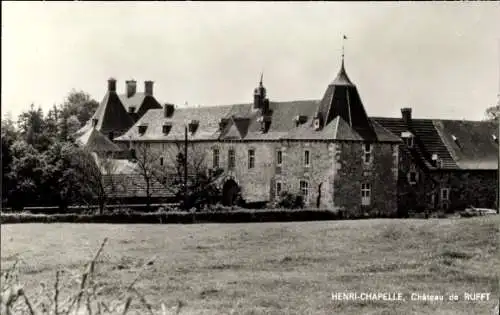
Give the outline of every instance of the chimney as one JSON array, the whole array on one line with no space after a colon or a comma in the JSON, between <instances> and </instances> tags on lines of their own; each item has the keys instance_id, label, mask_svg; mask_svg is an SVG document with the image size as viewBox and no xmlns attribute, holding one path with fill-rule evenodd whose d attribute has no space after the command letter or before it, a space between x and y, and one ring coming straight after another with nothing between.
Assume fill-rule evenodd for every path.
<instances>
[{"instance_id":1,"label":"chimney","mask_svg":"<svg viewBox=\"0 0 500 315\"><path fill-rule=\"evenodd\" d=\"M152 96L153 94L153 83L155 82L151 81L145 81L145 89L144 87L145 95L147 95Z\"/></svg>"},{"instance_id":2,"label":"chimney","mask_svg":"<svg viewBox=\"0 0 500 315\"><path fill-rule=\"evenodd\" d=\"M127 80L126 83L126 89L127 97L131 97L136 94L136 81L134 80Z\"/></svg>"},{"instance_id":3,"label":"chimney","mask_svg":"<svg viewBox=\"0 0 500 315\"><path fill-rule=\"evenodd\" d=\"M406 124L410 124L412 120L412 109L410 108L401 108L402 118L405 123Z\"/></svg>"},{"instance_id":4,"label":"chimney","mask_svg":"<svg viewBox=\"0 0 500 315\"><path fill-rule=\"evenodd\" d=\"M167 118L172 117L175 108L173 104L165 104L164 107L164 117Z\"/></svg>"},{"instance_id":5,"label":"chimney","mask_svg":"<svg viewBox=\"0 0 500 315\"><path fill-rule=\"evenodd\" d=\"M108 91L111 92L116 92L116 79L112 78L109 78L108 81Z\"/></svg>"}]
</instances>

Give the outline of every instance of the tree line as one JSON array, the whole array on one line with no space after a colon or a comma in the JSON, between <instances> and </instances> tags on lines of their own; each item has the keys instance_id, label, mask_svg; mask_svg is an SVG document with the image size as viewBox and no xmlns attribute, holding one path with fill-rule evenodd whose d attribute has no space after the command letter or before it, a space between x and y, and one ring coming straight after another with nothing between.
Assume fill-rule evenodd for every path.
<instances>
[{"instance_id":1,"label":"tree line","mask_svg":"<svg viewBox=\"0 0 500 315\"><path fill-rule=\"evenodd\" d=\"M152 149L149 144L139 143L134 145L133 156L129 154L128 159L134 166L131 174L117 175L115 155L106 155L95 158L92 153L75 143L74 134L89 121L99 104L85 92L72 90L62 104L53 106L46 114L41 108L33 105L19 115L15 121L9 117L2 119L2 206L17 209L29 206L56 206L65 211L70 205L97 205L102 213L107 203L117 195L117 187L121 185L130 190L134 187L141 191L142 201L149 207L154 196L154 190L159 188L167 193L185 209L197 208L220 201L221 192L217 188L215 182L222 173L221 169L208 169L205 160L205 152L183 142L174 143L164 152Z\"/></svg>"},{"instance_id":2,"label":"tree line","mask_svg":"<svg viewBox=\"0 0 500 315\"><path fill-rule=\"evenodd\" d=\"M63 209L76 201L91 202L94 198L92 190L88 189L82 179L83 175L82 170L97 167L92 163L88 163L91 155L83 149L75 145L73 136L91 117L100 104L85 92L73 90L68 95L62 104L55 105L46 113L40 108L32 104L30 108L19 115L15 121L12 117L2 118L1 125L2 157L2 207L20 208L33 205L40 206L58 206Z\"/></svg>"}]
</instances>

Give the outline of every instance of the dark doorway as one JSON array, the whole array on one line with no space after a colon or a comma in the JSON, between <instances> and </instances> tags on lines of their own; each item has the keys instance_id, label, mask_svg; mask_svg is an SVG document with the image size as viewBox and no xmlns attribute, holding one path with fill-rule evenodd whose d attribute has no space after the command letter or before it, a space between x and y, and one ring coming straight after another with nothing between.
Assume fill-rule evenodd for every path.
<instances>
[{"instance_id":1,"label":"dark doorway","mask_svg":"<svg viewBox=\"0 0 500 315\"><path fill-rule=\"evenodd\" d=\"M321 203L321 192L322 184L321 182L318 186L318 193L316 203L316 208L319 208Z\"/></svg>"},{"instance_id":2,"label":"dark doorway","mask_svg":"<svg viewBox=\"0 0 500 315\"><path fill-rule=\"evenodd\" d=\"M226 206L229 206L234 205L237 200L238 195L239 191L239 188L237 184L234 180L230 179L225 182L223 186L222 199L222 204Z\"/></svg>"}]
</instances>

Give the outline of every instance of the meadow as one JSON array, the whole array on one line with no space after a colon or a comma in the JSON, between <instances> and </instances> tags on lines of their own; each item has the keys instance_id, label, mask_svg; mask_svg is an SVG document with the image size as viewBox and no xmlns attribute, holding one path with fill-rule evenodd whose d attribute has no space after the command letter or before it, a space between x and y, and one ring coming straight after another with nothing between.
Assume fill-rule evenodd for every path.
<instances>
[{"instance_id":1,"label":"meadow","mask_svg":"<svg viewBox=\"0 0 500 315\"><path fill-rule=\"evenodd\" d=\"M53 286L56 270L62 270L61 276L70 283L93 256L104 238L109 239L97 261L95 272L102 288L99 294L109 300L118 299L122 288L137 280L135 286L156 312L162 304L183 314L490 314L498 302L500 258L498 254L499 216L464 219L377 219L367 220L275 223L162 225L125 224L121 225L99 224L4 224L1 228L1 266L3 271L17 261L17 270L26 295L34 299L44 288ZM332 293L344 291L360 292L401 292L407 301L332 301ZM444 295L445 301L434 302L410 300L411 293ZM463 301L464 292L491 292L489 301ZM447 301L448 295L454 293L459 296L459 301ZM139 305L132 305L131 310L140 314Z\"/></svg>"}]
</instances>

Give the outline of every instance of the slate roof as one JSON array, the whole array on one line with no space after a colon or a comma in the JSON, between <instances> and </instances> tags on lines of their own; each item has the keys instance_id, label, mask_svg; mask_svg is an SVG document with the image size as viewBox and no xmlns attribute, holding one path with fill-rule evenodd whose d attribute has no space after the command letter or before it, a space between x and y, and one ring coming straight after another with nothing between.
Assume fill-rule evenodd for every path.
<instances>
[{"instance_id":1,"label":"slate roof","mask_svg":"<svg viewBox=\"0 0 500 315\"><path fill-rule=\"evenodd\" d=\"M347 75L344 65L344 61L342 60L341 68L336 78L329 84L321 101L320 102L317 115L321 118L323 126L327 125L337 117L340 117L359 134L367 141L377 141L377 136L373 128L367 115L356 87L351 81Z\"/></svg>"},{"instance_id":2,"label":"slate roof","mask_svg":"<svg viewBox=\"0 0 500 315\"><path fill-rule=\"evenodd\" d=\"M118 152L122 151L121 148L110 140L100 132L94 128L88 128L85 132L76 139L76 141L79 145L84 146L88 149L93 152Z\"/></svg>"},{"instance_id":3,"label":"slate roof","mask_svg":"<svg viewBox=\"0 0 500 315\"><path fill-rule=\"evenodd\" d=\"M261 124L257 119L260 115L260 111L252 109L252 104L243 104L224 106L216 106L193 108L176 108L172 117L165 118L162 110L149 110L126 134L114 140L119 141L178 141L184 139L184 124L192 120L199 120L198 130L193 134L188 133L188 140L314 140L336 140L367 141L358 131L352 129L343 119L334 120L324 128L317 131L312 127L312 121L318 105L318 101L312 100L305 101L279 102L270 102L271 123L268 131L264 133L261 130ZM393 135L386 129L377 123L369 120L370 125L375 131L377 137L375 141L386 142L401 142L400 138ZM296 127L295 117L299 115L307 116L307 121ZM170 132L165 136L162 131L162 125L169 122L172 126ZM228 119L228 124L224 130L219 131L219 123L222 118ZM138 125L146 125L147 129L143 135L139 134Z\"/></svg>"},{"instance_id":4,"label":"slate roof","mask_svg":"<svg viewBox=\"0 0 500 315\"><path fill-rule=\"evenodd\" d=\"M409 126L400 118L375 117L373 119L396 135L400 136L404 132L410 132L415 135L415 142L414 149L408 149L418 164L430 170L436 170L440 169L449 170L489 170L498 169L498 145L491 136L498 133L497 126L494 122L479 121L444 120L432 119L420 119L412 118ZM442 161L442 168L437 168L432 162L432 155L436 153ZM454 135L458 141L453 140Z\"/></svg>"},{"instance_id":5,"label":"slate roof","mask_svg":"<svg viewBox=\"0 0 500 315\"><path fill-rule=\"evenodd\" d=\"M137 92L129 98L126 94L120 94L118 95L122 104L128 113L130 107L135 107L135 112L137 117L140 117L145 114L148 110L153 109L158 109L162 108L161 104L151 95L149 95L143 92Z\"/></svg>"},{"instance_id":6,"label":"slate roof","mask_svg":"<svg viewBox=\"0 0 500 315\"><path fill-rule=\"evenodd\" d=\"M95 127L97 130L106 135L110 132L113 132L115 136L123 134L132 126L134 122L126 111L124 106L116 92L108 91L104 97L96 111L85 128L91 127L94 119L97 119L97 123Z\"/></svg>"}]
</instances>

